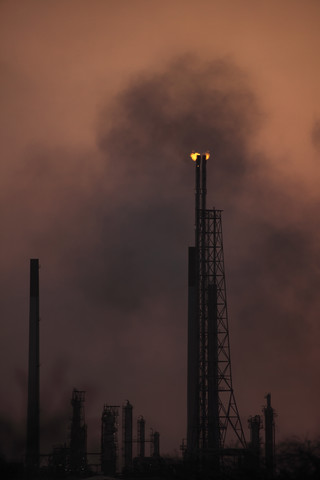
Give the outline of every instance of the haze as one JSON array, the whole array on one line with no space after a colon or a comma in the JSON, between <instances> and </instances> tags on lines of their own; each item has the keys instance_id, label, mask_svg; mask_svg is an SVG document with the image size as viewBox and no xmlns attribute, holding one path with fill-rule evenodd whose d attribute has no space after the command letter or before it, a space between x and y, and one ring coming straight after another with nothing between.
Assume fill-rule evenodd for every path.
<instances>
[{"instance_id":1,"label":"haze","mask_svg":"<svg viewBox=\"0 0 320 480\"><path fill-rule=\"evenodd\" d=\"M98 450L101 412L104 402L119 406L128 398L133 405L135 418L142 413L148 426L161 431L161 453L177 453L186 429L187 248L194 242L194 169L188 153L193 149L212 152L208 167L208 204L224 210L223 226L233 378L237 402L245 429L248 416L260 413L266 393L271 392L277 414L276 439L291 437L315 438L320 430L319 398L320 228L319 211L320 95L319 25L320 6L318 1L155 1L1 1L0 5L1 93L1 275L1 452L19 459L23 452L26 420L29 258L40 258L42 452L48 452L52 445L67 440L72 388L85 389L89 450Z\"/></svg>"}]
</instances>

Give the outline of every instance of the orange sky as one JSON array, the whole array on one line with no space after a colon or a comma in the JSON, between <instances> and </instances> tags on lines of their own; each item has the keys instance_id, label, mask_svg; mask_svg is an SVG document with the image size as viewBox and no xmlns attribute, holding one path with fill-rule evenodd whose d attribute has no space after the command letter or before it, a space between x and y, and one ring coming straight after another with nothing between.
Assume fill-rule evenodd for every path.
<instances>
[{"instance_id":1,"label":"orange sky","mask_svg":"<svg viewBox=\"0 0 320 480\"><path fill-rule=\"evenodd\" d=\"M271 390L278 414L278 437L289 435L320 435L318 326L317 321L320 306L313 291L317 290L319 223L318 218L319 192L320 112L319 1L252 1L147 1L143 0L111 1L1 1L0 5L1 163L0 168L2 235L1 264L2 305L1 374L6 380L7 397L0 406L1 416L17 417L17 429L22 428L25 414L24 393L27 351L28 259L39 256L41 264L43 333L43 377L58 386L53 393L50 382L42 380L48 418L68 403L72 387L86 388L92 438L104 402L123 402L127 397L155 428L160 429L164 451L174 451L185 434L185 282L184 254L193 237L193 179L190 165L185 161L185 186L178 178L183 169L172 170L168 185L161 176L165 173L140 161L147 174L132 166L135 142L148 130L149 117L156 126L162 105L155 102L152 118L148 105L156 95L162 96L161 81L166 81L165 92L174 92L173 98L190 105L177 86L171 65L178 58L186 58L183 69L191 78L186 91L195 93L198 87L214 90L215 77L208 66L219 59L238 68L238 83L246 85L256 98L262 124L245 137L245 153L251 161L242 190L228 189L228 175L219 177L226 187L216 185L217 163L225 160L214 155L210 164L210 201L226 211L225 250L229 290L231 340L235 389L245 428L247 416L260 413L264 395ZM159 269L159 278L142 263L138 267L153 279L155 287L137 308L129 302L126 314L117 305L118 291L113 285L94 284L101 297L105 288L112 289L114 302L97 307L97 299L84 296L75 275L86 277L93 263L97 279L108 279L109 256L119 247L109 237L122 240L118 283L134 273L127 270L126 258L142 243L137 231L131 232L124 212L135 207L133 229L147 232L152 224L155 253L173 241L169 279L153 257L143 254L144 261ZM255 298L277 310L277 301L285 312L297 300L297 322L288 331L289 320L279 337L276 321L266 327L255 308L250 310L250 288L256 284L262 255L267 259ZM175 227L168 228L166 217L156 199L152 200L154 192L167 204L183 203L191 208L171 219ZM309 255L302 251L287 257L289 236L279 238L279 228L291 233L298 246L307 242ZM158 131L150 125L151 134L139 151L157 158ZM150 202L159 221L153 224L152 210L140 225L140 209ZM183 151L182 139L178 147L171 138L162 155ZM289 268L286 262L296 264L295 278L275 275ZM278 229L275 244L262 249L271 229ZM135 117L129 121L130 106L139 91L141 109L132 107ZM216 111L207 111L217 131L221 133ZM195 101L191 104L197 118L206 105ZM126 378L126 362L134 360L133 373ZM208 78L192 73L189 63L196 65ZM96 249L103 257L85 256L88 248ZM177 128L179 124L174 112L165 117ZM240 286L242 276L246 277L246 303ZM176 294L170 297L164 286L164 277ZM156 411L156 399L162 396L163 412ZM111 250L103 251L105 237ZM113 165L119 151L120 165ZM125 316L125 328L117 330ZM135 189L131 183L133 178L140 187ZM77 338L78 348L69 349ZM183 123L177 137L183 138ZM77 264L85 263L79 274ZM160 126L168 125L162 116ZM108 384L101 386L101 376Z\"/></svg>"}]
</instances>

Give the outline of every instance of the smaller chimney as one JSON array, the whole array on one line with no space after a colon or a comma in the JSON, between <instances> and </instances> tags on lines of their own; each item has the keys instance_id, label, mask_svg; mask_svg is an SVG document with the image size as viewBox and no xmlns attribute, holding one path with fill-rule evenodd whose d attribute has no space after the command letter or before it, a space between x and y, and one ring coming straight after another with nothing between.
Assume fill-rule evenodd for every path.
<instances>
[{"instance_id":1,"label":"smaller chimney","mask_svg":"<svg viewBox=\"0 0 320 480\"><path fill-rule=\"evenodd\" d=\"M40 365L39 358L39 259L30 259L30 296L29 319L29 353L28 376L28 398L27 421L26 465L28 470L33 471L37 471L39 467L39 433L40 391L40 380L39 369Z\"/></svg>"}]
</instances>

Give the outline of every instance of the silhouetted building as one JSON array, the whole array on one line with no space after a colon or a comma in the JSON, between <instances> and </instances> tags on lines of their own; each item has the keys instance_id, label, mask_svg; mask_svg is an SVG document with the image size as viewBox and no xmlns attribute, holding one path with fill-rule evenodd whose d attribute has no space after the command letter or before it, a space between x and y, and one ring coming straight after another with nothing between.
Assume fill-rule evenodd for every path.
<instances>
[{"instance_id":1,"label":"silhouetted building","mask_svg":"<svg viewBox=\"0 0 320 480\"><path fill-rule=\"evenodd\" d=\"M102 472L106 475L114 475L117 470L118 444L117 436L118 428L118 424L119 406L112 406L104 405L101 422L101 468Z\"/></svg>"},{"instance_id":2,"label":"silhouetted building","mask_svg":"<svg viewBox=\"0 0 320 480\"><path fill-rule=\"evenodd\" d=\"M35 471L39 469L39 424L40 402L40 374L39 370L40 366L39 351L39 259L30 259L30 295L29 318L29 350L28 373L28 397L27 420L26 464L28 470Z\"/></svg>"},{"instance_id":3,"label":"silhouetted building","mask_svg":"<svg viewBox=\"0 0 320 480\"><path fill-rule=\"evenodd\" d=\"M132 418L133 411L133 407L128 400L124 406L123 404L122 411L122 443L123 465L123 470L128 471L132 469L132 459L133 455L132 451L133 439L133 416Z\"/></svg>"},{"instance_id":4,"label":"silhouetted building","mask_svg":"<svg viewBox=\"0 0 320 480\"><path fill-rule=\"evenodd\" d=\"M221 210L206 209L206 167L208 155L193 154L192 158L195 162L195 246L189 248L188 301L188 389L187 420L187 447L186 456L189 460L203 468L218 472L221 458L224 452L226 440L234 440L243 448L247 447L235 399L232 383L226 294L221 215Z\"/></svg>"},{"instance_id":5,"label":"silhouetted building","mask_svg":"<svg viewBox=\"0 0 320 480\"><path fill-rule=\"evenodd\" d=\"M87 427L85 423L84 407L85 395L85 391L79 391L75 389L73 391L71 403L73 408L70 436L70 468L72 472L80 473L86 470L87 466Z\"/></svg>"}]
</instances>

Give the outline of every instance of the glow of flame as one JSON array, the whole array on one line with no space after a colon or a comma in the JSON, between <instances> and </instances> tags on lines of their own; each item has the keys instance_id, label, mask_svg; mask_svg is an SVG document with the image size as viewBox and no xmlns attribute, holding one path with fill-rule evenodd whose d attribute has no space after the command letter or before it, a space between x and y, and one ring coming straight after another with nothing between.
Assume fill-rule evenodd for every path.
<instances>
[{"instance_id":1,"label":"glow of flame","mask_svg":"<svg viewBox=\"0 0 320 480\"><path fill-rule=\"evenodd\" d=\"M197 159L197 158L200 154L196 152L192 152L190 155L190 156L193 161L196 161Z\"/></svg>"},{"instance_id":2,"label":"glow of flame","mask_svg":"<svg viewBox=\"0 0 320 480\"><path fill-rule=\"evenodd\" d=\"M210 157L210 154L208 150L205 154L206 159L207 161Z\"/></svg>"}]
</instances>

